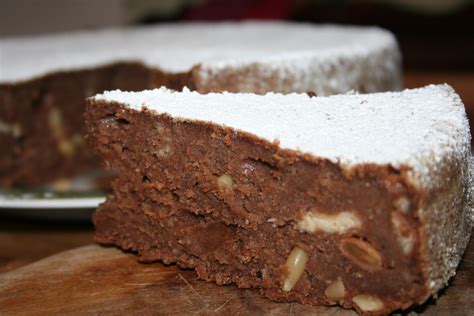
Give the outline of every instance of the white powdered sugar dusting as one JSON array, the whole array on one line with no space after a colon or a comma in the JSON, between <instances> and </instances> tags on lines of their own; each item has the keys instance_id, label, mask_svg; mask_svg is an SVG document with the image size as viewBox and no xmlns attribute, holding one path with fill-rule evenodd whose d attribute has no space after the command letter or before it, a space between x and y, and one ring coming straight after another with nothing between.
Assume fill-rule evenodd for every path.
<instances>
[{"instance_id":1,"label":"white powdered sugar dusting","mask_svg":"<svg viewBox=\"0 0 474 316\"><path fill-rule=\"evenodd\" d=\"M190 71L195 65L201 65L200 77L203 81L212 80L212 74L223 69L233 69L257 63L265 66L266 71L277 69L280 77L295 79L292 81L281 79L282 84L288 91L298 91L317 90L321 94L328 94L357 88L361 81L366 81L367 91L377 91L369 86L379 81L385 81L385 77L394 78L396 82L388 85L388 88L398 89L399 65L400 58L397 43L390 32L374 27L366 27L302 24L283 22L252 22L236 23L226 22L224 23L189 23L125 29L113 29L91 32L82 32L25 38L0 39L0 83L23 81L57 71L71 70L95 67L121 61L135 61L173 73ZM331 78L324 86L320 81Z\"/></svg>"},{"instance_id":2,"label":"white powdered sugar dusting","mask_svg":"<svg viewBox=\"0 0 474 316\"><path fill-rule=\"evenodd\" d=\"M186 89L182 92L176 92L163 88L138 92L109 91L95 96L95 100L102 100L119 102L129 108L140 111L144 107L155 111L159 114L166 113L177 119L193 120L210 122L250 133L269 141L279 140L281 148L297 150L337 162L348 167L363 163L390 164L394 166L408 165L412 168L415 179L425 186L432 182L438 164L448 156L463 157L470 153L470 133L464 107L459 97L451 87L445 84L404 91L369 94L351 94L326 97L310 97L305 94L290 94L286 95L271 93L265 95L221 93L200 94Z\"/></svg>"}]
</instances>

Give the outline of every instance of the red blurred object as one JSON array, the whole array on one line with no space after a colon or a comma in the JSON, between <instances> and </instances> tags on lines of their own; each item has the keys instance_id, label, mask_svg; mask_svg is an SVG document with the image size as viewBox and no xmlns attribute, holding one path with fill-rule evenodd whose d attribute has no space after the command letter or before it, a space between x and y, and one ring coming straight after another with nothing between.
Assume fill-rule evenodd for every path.
<instances>
[{"instance_id":1,"label":"red blurred object","mask_svg":"<svg viewBox=\"0 0 474 316\"><path fill-rule=\"evenodd\" d=\"M184 15L184 19L189 20L232 20L255 19L265 19L269 20L286 19L291 18L293 0L245 0L239 1L217 0L209 0L200 5L195 6L192 8Z\"/></svg>"}]
</instances>

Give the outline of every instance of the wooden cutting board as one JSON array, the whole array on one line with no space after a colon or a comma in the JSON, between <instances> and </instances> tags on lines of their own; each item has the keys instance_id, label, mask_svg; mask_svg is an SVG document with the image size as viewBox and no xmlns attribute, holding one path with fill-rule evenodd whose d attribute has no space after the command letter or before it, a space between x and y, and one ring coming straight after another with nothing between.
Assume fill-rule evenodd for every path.
<instances>
[{"instance_id":1,"label":"wooden cutting board","mask_svg":"<svg viewBox=\"0 0 474 316\"><path fill-rule=\"evenodd\" d=\"M135 256L113 248L90 245L64 252L51 256L24 267L0 275L0 314L27 314L31 315L76 314L220 314L238 315L259 314L284 315L356 315L353 311L344 310L337 307L314 307L304 306L297 303L276 303L263 298L257 290L248 290L238 289L234 286L220 286L196 279L193 271L179 269L175 266L166 266L160 263L150 264L139 264ZM413 310L430 315L474 315L474 238L471 238L470 246L456 276L449 287L442 292L438 300L431 300L426 304Z\"/></svg>"}]
</instances>

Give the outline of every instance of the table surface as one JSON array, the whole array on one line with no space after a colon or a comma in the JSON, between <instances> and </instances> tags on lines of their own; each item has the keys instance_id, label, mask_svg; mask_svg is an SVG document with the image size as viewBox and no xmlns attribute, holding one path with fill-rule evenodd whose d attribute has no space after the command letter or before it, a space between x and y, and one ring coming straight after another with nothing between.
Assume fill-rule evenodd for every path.
<instances>
[{"instance_id":1,"label":"table surface","mask_svg":"<svg viewBox=\"0 0 474 316\"><path fill-rule=\"evenodd\" d=\"M205 282L197 279L193 271L180 269L173 265L165 265L160 263L146 264L138 263L136 256L113 247L107 247L91 244L56 254L17 269L4 273L0 273L0 314L5 311L11 314L32 314L53 315L76 314L130 314L141 315L164 314L188 315L192 314L205 315L211 314L228 315L321 315L356 316L356 312L338 307L316 306L309 306L296 303L284 303L274 302L264 298L257 289L237 289L234 285L220 286L210 282ZM411 315L422 312L424 316L438 315L472 315L474 296L473 280L474 268L474 243L472 241L455 277L449 287L441 291L438 300L431 299L426 303L408 311Z\"/></svg>"},{"instance_id":2,"label":"table surface","mask_svg":"<svg viewBox=\"0 0 474 316\"><path fill-rule=\"evenodd\" d=\"M25 218L12 215L13 211L8 209L8 214L0 208L0 274L21 267L45 257L64 251L93 243L93 228L91 222L56 222ZM429 73L412 71L405 74L404 83L406 87L414 87L421 86L431 83L441 83L446 82L453 86L463 99L468 113L471 117L470 122L474 121L474 98L474 73L435 72ZM470 290L474 291L474 270L471 262L470 269L467 273L467 277L471 284ZM471 237L470 252L474 251L473 241ZM470 254L471 261L474 255Z\"/></svg>"}]
</instances>

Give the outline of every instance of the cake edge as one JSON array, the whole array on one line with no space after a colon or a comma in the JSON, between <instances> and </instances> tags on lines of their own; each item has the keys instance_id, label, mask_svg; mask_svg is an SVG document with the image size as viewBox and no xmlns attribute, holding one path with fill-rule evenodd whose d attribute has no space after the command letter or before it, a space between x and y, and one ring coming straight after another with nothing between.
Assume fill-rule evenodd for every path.
<instances>
[{"instance_id":1,"label":"cake edge","mask_svg":"<svg viewBox=\"0 0 474 316\"><path fill-rule=\"evenodd\" d=\"M230 58L215 62L204 61L197 62L185 69L168 69L162 65L155 64L143 56L113 57L106 60L100 60L74 65L51 67L47 70L27 76L0 78L0 86L21 84L40 79L50 74L65 72L72 72L103 67L118 63L141 63L150 70L154 70L171 75L192 72L197 82L196 87L203 92L222 90L223 85L229 91L249 91L254 84L258 89L254 92L277 91L286 92L295 91L304 92L316 90L317 94L324 95L347 92L352 89L359 90L364 90L360 85L367 86L366 92L399 90L401 86L401 55L399 46L393 33L388 30L375 26L364 26L329 24L317 24L314 28L349 29L357 28L367 32L371 40L366 46L354 47L350 54L343 47L325 51L321 50L294 52L271 56L271 61L260 58L256 58L251 61L237 61ZM89 32L79 31L49 36L53 38L59 36L93 34ZM232 22L234 26L260 25L254 21L248 22ZM120 28L100 30L105 35L109 32L120 32ZM311 23L286 23L309 27ZM136 32L142 28L130 28L125 30ZM11 38L6 38L4 42L23 39ZM144 27L144 31L149 32L153 27ZM168 24L159 27L168 28L173 24ZM255 80L255 75L259 78L265 78L265 80ZM231 25L227 22L220 22L224 25ZM345 78L349 72L351 78ZM3 43L0 39L0 48Z\"/></svg>"}]
</instances>

